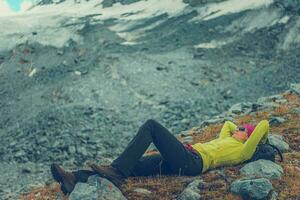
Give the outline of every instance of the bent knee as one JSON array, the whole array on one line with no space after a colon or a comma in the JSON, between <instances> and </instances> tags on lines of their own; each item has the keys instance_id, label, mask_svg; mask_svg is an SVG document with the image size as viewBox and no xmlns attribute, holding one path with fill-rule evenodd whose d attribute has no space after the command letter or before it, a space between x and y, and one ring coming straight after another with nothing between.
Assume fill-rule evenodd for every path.
<instances>
[{"instance_id":1,"label":"bent knee","mask_svg":"<svg viewBox=\"0 0 300 200\"><path fill-rule=\"evenodd\" d=\"M152 119L148 119L145 123L146 124L157 124L158 122L156 120Z\"/></svg>"}]
</instances>

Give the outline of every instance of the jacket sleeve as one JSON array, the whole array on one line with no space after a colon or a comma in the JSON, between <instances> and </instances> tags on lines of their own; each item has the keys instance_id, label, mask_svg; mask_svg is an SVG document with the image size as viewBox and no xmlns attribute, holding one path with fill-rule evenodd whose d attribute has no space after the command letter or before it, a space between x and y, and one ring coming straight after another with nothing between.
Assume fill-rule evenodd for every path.
<instances>
[{"instance_id":1,"label":"jacket sleeve","mask_svg":"<svg viewBox=\"0 0 300 200\"><path fill-rule=\"evenodd\" d=\"M256 149L257 145L260 143L264 143L267 139L268 134L269 130L269 122L266 120L262 120L255 128L252 134L251 135L244 144L241 155L241 157L243 160L247 160L251 158Z\"/></svg>"},{"instance_id":2,"label":"jacket sleeve","mask_svg":"<svg viewBox=\"0 0 300 200\"><path fill-rule=\"evenodd\" d=\"M220 133L219 138L221 138L230 137L232 132L235 130L236 130L237 126L233 123L229 121L226 121L223 126Z\"/></svg>"}]
</instances>

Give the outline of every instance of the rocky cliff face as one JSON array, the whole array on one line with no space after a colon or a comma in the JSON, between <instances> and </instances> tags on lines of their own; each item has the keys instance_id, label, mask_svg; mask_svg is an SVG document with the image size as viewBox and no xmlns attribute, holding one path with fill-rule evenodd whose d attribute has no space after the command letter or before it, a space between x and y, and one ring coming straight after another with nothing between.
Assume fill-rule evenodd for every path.
<instances>
[{"instance_id":1,"label":"rocky cliff face","mask_svg":"<svg viewBox=\"0 0 300 200\"><path fill-rule=\"evenodd\" d=\"M0 133L1 137L0 156L3 165L37 165L36 169L42 173L49 170L43 167L54 161L63 163L70 166L81 166L89 159L96 159L103 162L108 158L114 158L119 154L136 132L139 126L149 118L153 118L165 125L169 130L176 134L229 109L235 103L253 101L260 97L275 94L288 88L289 84L300 80L299 52L299 3L295 1L254 0L242 2L234 0L222 1L155 1L50 1L41 2L26 12L8 16L0 12L0 113Z\"/></svg>"}]
</instances>

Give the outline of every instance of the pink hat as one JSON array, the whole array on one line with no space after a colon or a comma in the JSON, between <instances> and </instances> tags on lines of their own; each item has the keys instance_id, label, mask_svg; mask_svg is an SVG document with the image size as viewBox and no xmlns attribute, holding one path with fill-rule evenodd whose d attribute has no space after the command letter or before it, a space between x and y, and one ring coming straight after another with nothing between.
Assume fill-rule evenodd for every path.
<instances>
[{"instance_id":1,"label":"pink hat","mask_svg":"<svg viewBox=\"0 0 300 200\"><path fill-rule=\"evenodd\" d=\"M244 124L243 126L246 130L247 128L247 134L249 138L250 136L254 130L255 128L255 126L251 124Z\"/></svg>"}]
</instances>

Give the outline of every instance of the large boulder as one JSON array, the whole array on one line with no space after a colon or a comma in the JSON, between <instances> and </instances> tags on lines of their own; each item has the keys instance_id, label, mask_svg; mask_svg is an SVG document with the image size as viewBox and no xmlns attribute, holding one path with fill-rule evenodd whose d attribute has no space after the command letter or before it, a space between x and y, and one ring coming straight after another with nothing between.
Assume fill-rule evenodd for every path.
<instances>
[{"instance_id":1,"label":"large boulder","mask_svg":"<svg viewBox=\"0 0 300 200\"><path fill-rule=\"evenodd\" d=\"M106 199L123 200L127 200L127 198L123 196L122 192L109 181L106 179L102 178L97 175L96 175L89 177L89 178L87 183L77 183L72 193L70 194L69 199L72 200L91 200Z\"/></svg>"},{"instance_id":2,"label":"large boulder","mask_svg":"<svg viewBox=\"0 0 300 200\"><path fill-rule=\"evenodd\" d=\"M255 161L247 164L243 167L240 170L241 174L251 178L254 177L262 177L274 179L280 179L282 174L283 174L283 168L279 165L271 161L267 160L260 159L260 160Z\"/></svg>"},{"instance_id":3,"label":"large boulder","mask_svg":"<svg viewBox=\"0 0 300 200\"><path fill-rule=\"evenodd\" d=\"M233 182L230 187L230 191L235 194L240 196L244 199L258 200L267 198L268 194L269 195L273 188L271 183L268 179L264 178L259 178L261 179L243 180L238 180Z\"/></svg>"},{"instance_id":4,"label":"large boulder","mask_svg":"<svg viewBox=\"0 0 300 200\"><path fill-rule=\"evenodd\" d=\"M72 193L70 194L69 199L72 200L96 200L98 196L97 193L97 188L94 186L88 184L82 183L77 183Z\"/></svg>"}]
</instances>

